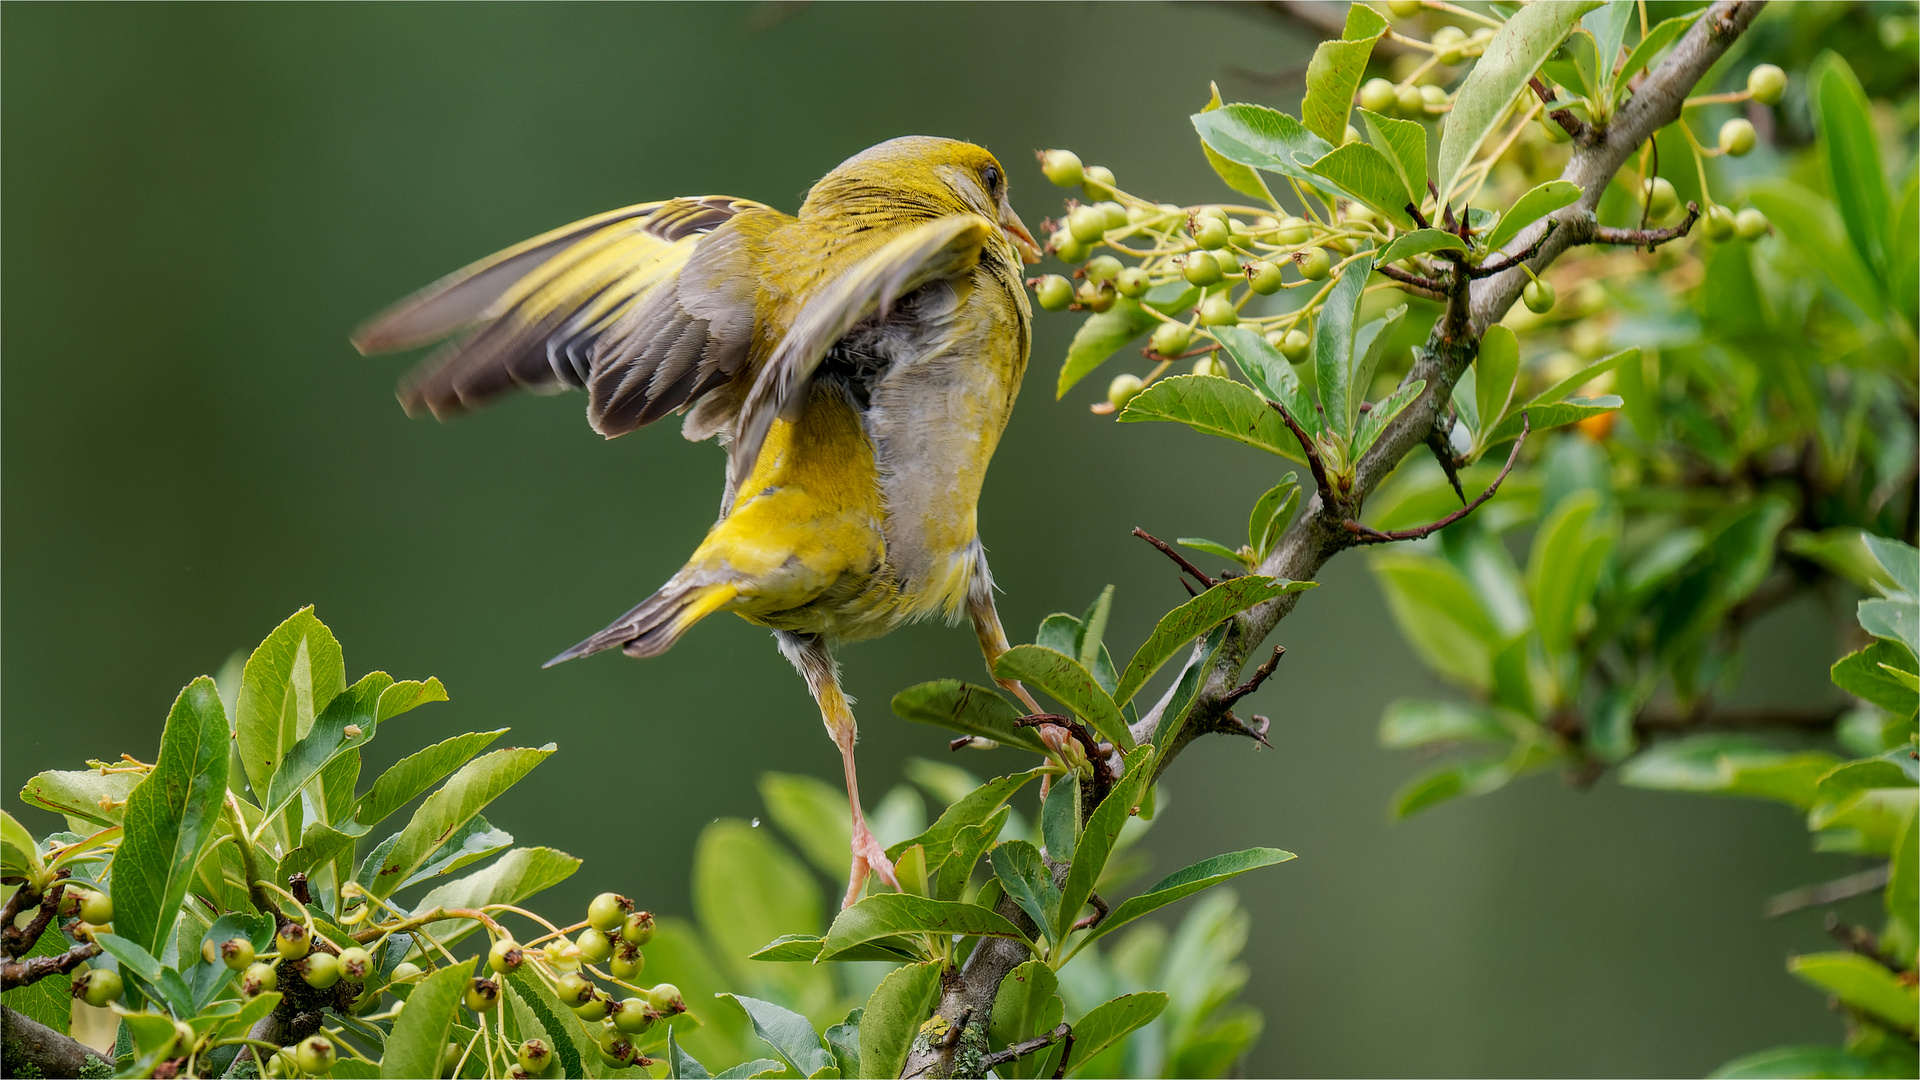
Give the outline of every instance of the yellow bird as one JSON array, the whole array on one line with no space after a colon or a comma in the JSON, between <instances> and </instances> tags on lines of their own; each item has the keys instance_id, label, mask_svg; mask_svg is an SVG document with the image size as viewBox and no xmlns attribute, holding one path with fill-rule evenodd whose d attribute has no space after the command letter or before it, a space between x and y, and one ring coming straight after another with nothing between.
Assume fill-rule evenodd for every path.
<instances>
[{"instance_id":1,"label":"yellow bird","mask_svg":"<svg viewBox=\"0 0 1920 1080\"><path fill-rule=\"evenodd\" d=\"M834 648L933 615L970 617L989 667L1007 648L977 527L977 504L987 466L1014 403L1029 354L1031 316L1020 263L1038 261L1039 249L1008 201L1006 174L985 148L947 139L906 136L848 158L813 186L796 217L741 198L686 197L613 210L537 237L456 272L375 318L352 337L362 354L406 349L461 334L408 375L398 395L409 412L455 416L511 390L587 389L589 424L609 439L677 412L688 440L718 439L728 454L720 517L684 567L657 592L550 664L619 646L634 658L659 655L704 616L725 610L772 629L779 647L804 677L842 757L854 829L847 905L857 900L870 870L898 887L892 866L863 818L854 764L855 720L838 682ZM1037 712L1023 687L1003 682Z\"/></svg>"}]
</instances>

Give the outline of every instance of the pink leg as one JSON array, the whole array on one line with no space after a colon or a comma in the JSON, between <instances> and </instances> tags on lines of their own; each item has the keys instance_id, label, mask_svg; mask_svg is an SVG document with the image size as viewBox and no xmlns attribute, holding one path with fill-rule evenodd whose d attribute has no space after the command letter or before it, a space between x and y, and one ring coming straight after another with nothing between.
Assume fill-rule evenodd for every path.
<instances>
[{"instance_id":1,"label":"pink leg","mask_svg":"<svg viewBox=\"0 0 1920 1080\"><path fill-rule=\"evenodd\" d=\"M851 708L837 681L837 665L821 638L781 632L775 636L783 652L803 675L819 707L823 721L841 753L850 807L852 828L850 880L843 908L853 906L859 899L869 873L875 873L896 890L899 886L894 867L865 821L858 790L854 750L857 732Z\"/></svg>"}]
</instances>

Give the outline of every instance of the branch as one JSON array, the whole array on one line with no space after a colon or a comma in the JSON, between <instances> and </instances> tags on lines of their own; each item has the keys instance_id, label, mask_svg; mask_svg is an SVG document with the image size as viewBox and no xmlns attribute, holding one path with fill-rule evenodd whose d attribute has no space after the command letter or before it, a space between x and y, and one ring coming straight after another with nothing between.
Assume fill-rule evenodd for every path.
<instances>
[{"instance_id":1,"label":"branch","mask_svg":"<svg viewBox=\"0 0 1920 1080\"><path fill-rule=\"evenodd\" d=\"M1821 884L1802 887L1779 894L1767 901L1762 910L1766 918L1776 918L1804 908L1834 903L1884 887L1890 881L1890 863L1876 867Z\"/></svg>"},{"instance_id":2,"label":"branch","mask_svg":"<svg viewBox=\"0 0 1920 1080\"><path fill-rule=\"evenodd\" d=\"M1488 488L1472 501L1437 521L1412 529L1388 531L1375 530L1351 518L1342 521L1343 528L1359 537L1356 543L1365 544L1424 539L1443 528L1462 519L1491 498L1497 491L1516 463L1522 446L1530 430L1530 417L1522 412L1522 427L1504 466Z\"/></svg>"},{"instance_id":3,"label":"branch","mask_svg":"<svg viewBox=\"0 0 1920 1080\"><path fill-rule=\"evenodd\" d=\"M101 947L95 943L88 943L71 948L60 954L8 961L0 965L0 988L9 991L34 983L47 976L69 972L83 962L101 953Z\"/></svg>"},{"instance_id":4,"label":"branch","mask_svg":"<svg viewBox=\"0 0 1920 1080\"><path fill-rule=\"evenodd\" d=\"M1284 406L1277 402L1267 401L1268 405L1277 412L1298 441L1304 452L1322 504L1331 505L1338 501L1325 470L1320 454L1312 439Z\"/></svg>"},{"instance_id":5,"label":"branch","mask_svg":"<svg viewBox=\"0 0 1920 1080\"><path fill-rule=\"evenodd\" d=\"M1688 215L1680 225L1662 229L1626 229L1602 226L1595 226L1591 237L1582 242L1586 243L1599 243L1638 247L1643 246L1650 252L1663 244L1688 234L1701 215L1697 202L1690 201L1687 205Z\"/></svg>"},{"instance_id":6,"label":"branch","mask_svg":"<svg viewBox=\"0 0 1920 1080\"><path fill-rule=\"evenodd\" d=\"M6 1076L78 1077L85 1076L111 1076L115 1072L112 1061L83 1044L30 1018L8 1006L0 1006L0 1070Z\"/></svg>"},{"instance_id":7,"label":"branch","mask_svg":"<svg viewBox=\"0 0 1920 1080\"><path fill-rule=\"evenodd\" d=\"M1468 273L1471 278L1478 279L1492 276L1505 271L1534 257L1558 225L1549 218L1546 231L1525 250L1508 256L1499 264L1469 268ZM1694 203L1689 203L1690 210L1696 209ZM1692 224L1693 218L1689 217L1687 226Z\"/></svg>"},{"instance_id":8,"label":"branch","mask_svg":"<svg viewBox=\"0 0 1920 1080\"><path fill-rule=\"evenodd\" d=\"M1035 1052L1062 1040L1071 1038L1069 1025L1062 1023L1046 1034L1018 1043L1009 1045L1006 1049L984 1056L980 1063L981 1073L996 1069L1019 1058Z\"/></svg>"},{"instance_id":9,"label":"branch","mask_svg":"<svg viewBox=\"0 0 1920 1080\"><path fill-rule=\"evenodd\" d=\"M1218 582L1201 571L1183 556L1163 541L1140 528L1136 527L1132 530L1132 535L1143 539L1174 561L1185 573L1190 575L1202 584L1203 588L1211 588Z\"/></svg>"},{"instance_id":10,"label":"branch","mask_svg":"<svg viewBox=\"0 0 1920 1080\"><path fill-rule=\"evenodd\" d=\"M1254 671L1253 675L1246 681L1225 694L1222 699L1223 704L1231 705L1258 689L1261 684L1274 673L1279 661L1286 651L1284 646L1276 644L1270 658Z\"/></svg>"},{"instance_id":11,"label":"branch","mask_svg":"<svg viewBox=\"0 0 1920 1080\"><path fill-rule=\"evenodd\" d=\"M1378 272L1392 280L1405 286L1428 299L1444 302L1446 298L1446 288L1441 282L1387 265L1375 266Z\"/></svg>"}]
</instances>

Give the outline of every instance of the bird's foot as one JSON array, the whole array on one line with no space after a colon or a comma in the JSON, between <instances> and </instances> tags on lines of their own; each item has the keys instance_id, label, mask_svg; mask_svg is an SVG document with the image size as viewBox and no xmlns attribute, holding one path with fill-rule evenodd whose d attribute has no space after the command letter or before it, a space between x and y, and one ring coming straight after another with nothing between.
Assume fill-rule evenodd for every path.
<instances>
[{"instance_id":1,"label":"bird's foot","mask_svg":"<svg viewBox=\"0 0 1920 1080\"><path fill-rule=\"evenodd\" d=\"M875 873L890 886L898 891L899 883L894 866L887 856L884 847L866 826L864 822L856 823L855 833L852 839L852 865L848 891L843 902L843 909L854 905L859 900L869 873Z\"/></svg>"}]
</instances>

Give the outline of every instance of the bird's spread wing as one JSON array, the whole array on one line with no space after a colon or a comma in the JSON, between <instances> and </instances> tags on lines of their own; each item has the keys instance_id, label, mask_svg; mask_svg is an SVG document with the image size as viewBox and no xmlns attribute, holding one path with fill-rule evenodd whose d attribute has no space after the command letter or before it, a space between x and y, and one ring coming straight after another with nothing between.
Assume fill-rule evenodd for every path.
<instances>
[{"instance_id":1,"label":"bird's spread wing","mask_svg":"<svg viewBox=\"0 0 1920 1080\"><path fill-rule=\"evenodd\" d=\"M741 479L751 474L761 446L774 419L796 420L806 403L808 383L833 345L863 320L886 311L899 298L930 282L962 276L978 264L983 245L995 233L995 224L973 213L944 216L905 231L848 269L801 308L787 332L761 368L742 404L736 436L730 445L729 477Z\"/></svg>"},{"instance_id":2,"label":"bird's spread wing","mask_svg":"<svg viewBox=\"0 0 1920 1080\"><path fill-rule=\"evenodd\" d=\"M689 306L678 278L704 238L745 211L776 213L754 202L722 197L671 199L608 212L539 236L450 275L371 321L354 335L354 344L365 354L411 348L466 330L466 334L424 362L404 381L399 396L411 413L425 409L443 417L466 411L518 386L537 391L596 386L603 355L618 340L629 368L658 348L676 363L687 355L724 354L734 372L742 366L752 317L750 301L742 316L733 296L701 296ZM678 375L667 385L655 380L638 408L616 409L605 425L596 400L594 425L608 435L619 434L685 404L703 388Z\"/></svg>"}]
</instances>

